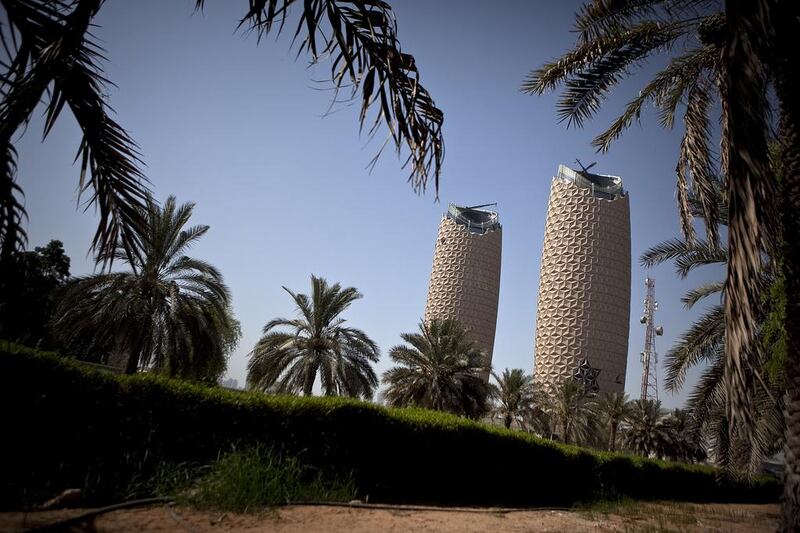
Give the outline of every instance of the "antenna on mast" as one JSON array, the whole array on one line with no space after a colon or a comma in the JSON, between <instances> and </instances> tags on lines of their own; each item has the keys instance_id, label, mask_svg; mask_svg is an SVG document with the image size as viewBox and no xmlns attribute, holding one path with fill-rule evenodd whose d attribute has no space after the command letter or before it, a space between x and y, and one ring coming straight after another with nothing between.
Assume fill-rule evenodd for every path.
<instances>
[{"instance_id":1,"label":"antenna on mast","mask_svg":"<svg viewBox=\"0 0 800 533\"><path fill-rule=\"evenodd\" d=\"M641 352L641 361L643 365L643 370L641 388L641 400L649 399L658 400L658 387L657 368L658 359L655 347L655 337L663 335L663 326L655 326L655 312L658 308L658 303L655 299L655 279L647 277L645 283L647 288L646 295L644 302L644 315L640 318L640 322L645 325L646 329L644 351Z\"/></svg>"}]
</instances>

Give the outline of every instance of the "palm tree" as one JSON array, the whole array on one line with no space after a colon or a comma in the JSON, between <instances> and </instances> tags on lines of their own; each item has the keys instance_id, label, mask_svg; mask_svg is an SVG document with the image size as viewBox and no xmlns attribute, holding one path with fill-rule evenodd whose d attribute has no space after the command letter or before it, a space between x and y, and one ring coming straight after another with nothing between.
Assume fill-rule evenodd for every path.
<instances>
[{"instance_id":1,"label":"palm tree","mask_svg":"<svg viewBox=\"0 0 800 533\"><path fill-rule=\"evenodd\" d=\"M704 448L705 440L697 423L697 419L690 409L675 409L669 413L665 422L671 435L672 444L667 450L666 454L669 459L693 463L706 459L706 452Z\"/></svg>"},{"instance_id":2,"label":"palm tree","mask_svg":"<svg viewBox=\"0 0 800 533\"><path fill-rule=\"evenodd\" d=\"M362 330L344 326L345 320L339 316L363 296L353 287L342 288L338 282L330 286L325 279L311 275L311 295L297 294L283 286L296 305L299 316L295 319L276 318L266 324L262 336L250 354L247 382L250 388L282 393L312 395L314 383L319 376L323 395L371 398L378 384L378 379L371 365L379 360L379 348ZM289 331L278 331L282 327L289 328Z\"/></svg>"},{"instance_id":3,"label":"palm tree","mask_svg":"<svg viewBox=\"0 0 800 533\"><path fill-rule=\"evenodd\" d=\"M617 436L620 425L630 413L631 408L629 400L627 395L618 391L617 393L605 393L599 396L596 403L596 412L601 418L603 424L608 431L607 449L610 451L616 451Z\"/></svg>"},{"instance_id":4,"label":"palm tree","mask_svg":"<svg viewBox=\"0 0 800 533\"><path fill-rule=\"evenodd\" d=\"M668 454L672 441L672 437L667 420L667 414L659 401L649 399L645 400L640 399L631 402L630 411L625 419L627 426L624 437L624 443L627 448L636 453L646 457L653 456L662 457Z\"/></svg>"},{"instance_id":5,"label":"palm tree","mask_svg":"<svg viewBox=\"0 0 800 533\"><path fill-rule=\"evenodd\" d=\"M770 374L768 369L781 354L766 342L760 358L751 361L752 369L764 377L754 391L753 401L756 406L754 431L751 437L745 439L738 435L728 435L729 421L725 406L728 383L724 380L725 356L724 283L719 280L688 291L682 300L688 310L711 297L719 297L721 302L711 305L679 339L666 355L665 362L666 373L664 382L666 389L675 392L683 387L688 370L701 364L705 367L696 386L691 392L687 406L695 423L702 430L714 450L714 459L736 476L753 476L759 472L762 461L780 446L784 429L782 411L783 381L781 372ZM728 251L726 246L713 247L707 240L672 239L659 244L646 251L640 259L643 266L649 267L672 260L675 264L678 276L685 279L694 269L708 265L725 265L728 258ZM773 262L772 266L761 274L763 287L778 283ZM722 224L727 226L727 206L719 187L717 197ZM757 319L763 322L776 304L766 297ZM703 216L697 201L690 195L691 213L697 217ZM778 331L774 342L782 343L784 332Z\"/></svg>"},{"instance_id":6,"label":"palm tree","mask_svg":"<svg viewBox=\"0 0 800 533\"><path fill-rule=\"evenodd\" d=\"M534 383L534 396L535 400L533 406L523 414L523 429L544 438L552 439L557 432L556 426L558 421L555 415L555 409L553 399L543 391L540 384Z\"/></svg>"},{"instance_id":7,"label":"palm tree","mask_svg":"<svg viewBox=\"0 0 800 533\"><path fill-rule=\"evenodd\" d=\"M716 217L710 195L709 112L714 91L719 95L722 114L720 142L720 173L724 176L730 211L728 237L730 256L725 284L725 353L724 378L728 383L725 409L731 424L729 435L739 432L750 438L754 427L757 374L750 363L759 358L758 329L759 286L763 252L781 255L788 303L784 327L788 337L785 366L787 383L786 463L782 528L788 531L800 529L800 239L776 240L776 235L800 235L800 133L800 106L796 97L800 88L800 58L794 50L800 27L800 3L789 0L733 1L707 3L653 0L616 2L593 0L580 11L576 20L581 39L575 49L533 73L522 89L539 94L565 82L566 90L558 106L563 120L579 125L599 109L607 92L656 52L684 50L639 93L611 128L596 139L595 144L602 151L639 116L644 103L653 101L661 110L662 124L673 125L677 104L686 98L685 131L678 163L678 195L685 238L694 236L688 209L686 170L691 173L693 189L703 203L709 242L717 244ZM772 111L767 94L773 87L779 104L779 135L785 178L779 195L767 161Z\"/></svg>"},{"instance_id":8,"label":"palm tree","mask_svg":"<svg viewBox=\"0 0 800 533\"><path fill-rule=\"evenodd\" d=\"M536 396L532 375L526 375L523 369L504 369L503 373L499 376L492 371L492 375L498 384L494 386L493 395L498 401L492 411L492 416L503 420L504 426L509 429L515 421L522 428L527 414L533 408Z\"/></svg>"},{"instance_id":9,"label":"palm tree","mask_svg":"<svg viewBox=\"0 0 800 533\"><path fill-rule=\"evenodd\" d=\"M150 197L139 216L146 224L137 228L134 248L124 248L121 243L113 252L115 258L128 266L130 271L104 273L77 278L67 284L59 300L53 326L67 345L76 343L100 349L112 347L112 357L121 359L127 373L150 369L185 378L214 380L225 370L227 356L239 341L239 324L230 313L230 294L219 271L206 262L183 255L187 249L206 233L210 227L201 225L187 227L194 205L190 203L177 206L175 198L170 196L161 208Z\"/></svg>"},{"instance_id":10,"label":"palm tree","mask_svg":"<svg viewBox=\"0 0 800 533\"><path fill-rule=\"evenodd\" d=\"M775 92L780 103L779 134L781 145L782 180L779 197L780 220L772 227L779 227L783 238L777 241L784 283L785 311L782 316L786 342L784 367L787 386L785 468L783 502L783 531L800 530L800 239L795 238L800 234L800 167L800 106L796 98L800 91L800 66L794 44L800 31L800 6L797 2L781 1L769 2L765 10L763 0L759 6L763 9L748 21L748 13L734 13L731 33L744 27L757 35L766 32L762 39L768 43L766 52L762 51L760 59L765 59L774 80ZM763 90L752 77L738 78L732 116L737 119L749 112L747 96L739 84L762 91L758 95L763 96ZM768 182L770 177L765 173L762 154L761 164L737 169L737 177L745 175L743 171L750 170L753 181L758 185ZM749 163L748 153L740 151L744 139L736 139L732 149L738 151L738 163ZM756 124L764 123L763 115L755 116ZM746 67L756 64L759 58L752 58ZM741 72L728 72L731 79ZM737 58L731 57L731 68L737 67L733 63Z\"/></svg>"},{"instance_id":11,"label":"palm tree","mask_svg":"<svg viewBox=\"0 0 800 533\"><path fill-rule=\"evenodd\" d=\"M100 222L91 245L101 256L111 258L118 244L129 250L136 247L137 227L145 222L138 217L145 205L148 192L137 145L121 125L114 121L104 97L109 82L103 74L103 51L89 31L104 2L99 0L0 0L7 23L0 25L0 37L8 59L0 65L0 235L2 258L25 245L26 237L22 224L26 214L19 197L23 192L16 180L16 154L13 137L29 120L40 100L47 104L44 136L48 135L64 107L69 108L83 133L79 154L81 163L79 191L90 195L89 204L99 207ZM444 151L442 132L443 115L421 83L414 57L401 51L393 11L386 2L353 2L338 0L251 0L238 26L244 31L256 33L260 40L271 32L278 34L284 29L292 7L300 9L293 42L300 43L298 53L309 53L312 63L331 61L331 81L336 93L343 88L362 103L358 121L373 137L382 123L387 127L387 143L408 151L409 180L416 191L424 190L429 179L433 177L437 191ZM205 0L196 0L195 8L202 11Z\"/></svg>"},{"instance_id":12,"label":"palm tree","mask_svg":"<svg viewBox=\"0 0 800 533\"><path fill-rule=\"evenodd\" d=\"M594 395L588 394L583 384L568 378L558 389L553 401L553 408L554 416L560 429L562 439L565 444L579 444L595 433L593 414L594 406Z\"/></svg>"},{"instance_id":13,"label":"palm tree","mask_svg":"<svg viewBox=\"0 0 800 533\"><path fill-rule=\"evenodd\" d=\"M398 365L383 373L383 381L388 385L385 396L388 405L397 407L414 406L449 412L477 419L488 411L489 404L490 386L482 377L491 370L485 354L474 341L468 338L465 328L455 319L434 319L428 323L420 322L420 333L404 333L400 336L407 344L391 347L389 357Z\"/></svg>"}]
</instances>

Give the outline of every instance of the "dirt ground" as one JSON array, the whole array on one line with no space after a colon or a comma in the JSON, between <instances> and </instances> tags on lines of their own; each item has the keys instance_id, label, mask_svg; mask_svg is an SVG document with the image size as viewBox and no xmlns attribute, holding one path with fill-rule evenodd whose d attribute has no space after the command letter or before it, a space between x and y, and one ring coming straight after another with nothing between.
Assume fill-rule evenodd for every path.
<instances>
[{"instance_id":1,"label":"dirt ground","mask_svg":"<svg viewBox=\"0 0 800 533\"><path fill-rule=\"evenodd\" d=\"M349 533L372 532L521 532L545 531L602 532L625 532L718 531L728 533L766 531L776 531L779 519L778 504L762 505L654 503L631 502L570 511L558 510L452 509L434 508L416 510L400 507L390 509L326 506L288 506L252 514L220 513L168 505L161 505L117 511L99 516L92 523L60 531L109 533L190 532L278 532L283 533L344 532ZM0 532L16 532L50 524L82 513L87 510L74 509L24 513L0 513Z\"/></svg>"}]
</instances>

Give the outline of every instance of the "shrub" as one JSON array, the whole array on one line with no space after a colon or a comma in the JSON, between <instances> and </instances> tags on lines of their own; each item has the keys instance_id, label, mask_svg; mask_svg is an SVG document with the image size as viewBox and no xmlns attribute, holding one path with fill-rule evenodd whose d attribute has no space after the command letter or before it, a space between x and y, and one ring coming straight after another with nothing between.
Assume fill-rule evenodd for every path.
<instances>
[{"instance_id":1,"label":"shrub","mask_svg":"<svg viewBox=\"0 0 800 533\"><path fill-rule=\"evenodd\" d=\"M263 445L257 445L244 450L230 452L214 463L206 474L177 494L180 500L198 507L240 512L294 502L333 501L349 501L355 497L355 489L352 479L331 476L307 465L297 456L284 456Z\"/></svg>"},{"instance_id":2,"label":"shrub","mask_svg":"<svg viewBox=\"0 0 800 533\"><path fill-rule=\"evenodd\" d=\"M151 478L163 464L205 465L231 450L263 445L284 456L301 456L305 463L345 479L351 476L359 495L372 501L473 505L564 505L609 495L694 501L760 501L777 499L780 487L776 479L760 478L752 486L733 482L717 483L717 471L709 467L647 460L619 454L593 452L550 442L526 434L488 426L451 415L418 409L387 409L361 401L338 398L305 398L226 390L145 375L123 376L93 371L63 358L0 342L0 374L6 378L0 393L6 437L0 459L0 500L6 508L30 505L66 488L82 487L90 500L99 503L127 497L133 482Z\"/></svg>"}]
</instances>

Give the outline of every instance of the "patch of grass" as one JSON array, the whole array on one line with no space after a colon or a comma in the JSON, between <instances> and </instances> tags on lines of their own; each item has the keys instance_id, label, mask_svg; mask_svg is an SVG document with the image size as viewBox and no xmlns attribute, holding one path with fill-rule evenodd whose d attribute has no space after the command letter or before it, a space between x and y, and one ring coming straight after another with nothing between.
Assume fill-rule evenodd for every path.
<instances>
[{"instance_id":1,"label":"patch of grass","mask_svg":"<svg viewBox=\"0 0 800 533\"><path fill-rule=\"evenodd\" d=\"M162 489L172 490L179 502L202 508L240 512L256 511L268 507L295 502L320 501L349 501L355 497L355 485L352 479L326 473L305 464L297 456L284 456L263 445L227 453L209 467L205 473L187 485L184 481L190 480L180 468L165 472L160 481Z\"/></svg>"},{"instance_id":2,"label":"patch of grass","mask_svg":"<svg viewBox=\"0 0 800 533\"><path fill-rule=\"evenodd\" d=\"M644 503L627 497L622 497L614 499L602 499L586 503L582 503L574 506L576 512L591 520L598 520L606 517L611 514L628 517L637 517L641 515L641 507Z\"/></svg>"},{"instance_id":3,"label":"patch of grass","mask_svg":"<svg viewBox=\"0 0 800 533\"><path fill-rule=\"evenodd\" d=\"M678 502L648 502L640 501L629 498L621 498L619 499L596 501L586 505L576 507L576 511L588 519L597 521L606 519L611 515L620 517L625 523L625 531L636 532L656 532L679 531L689 526L695 525L699 522L695 516L696 507Z\"/></svg>"},{"instance_id":4,"label":"patch of grass","mask_svg":"<svg viewBox=\"0 0 800 533\"><path fill-rule=\"evenodd\" d=\"M155 470L154 474L138 487L140 494L149 495L155 495L163 497L171 497L181 499L184 493L190 491L192 486L208 472L212 465L191 465L183 463L176 464L172 463L162 463Z\"/></svg>"}]
</instances>

